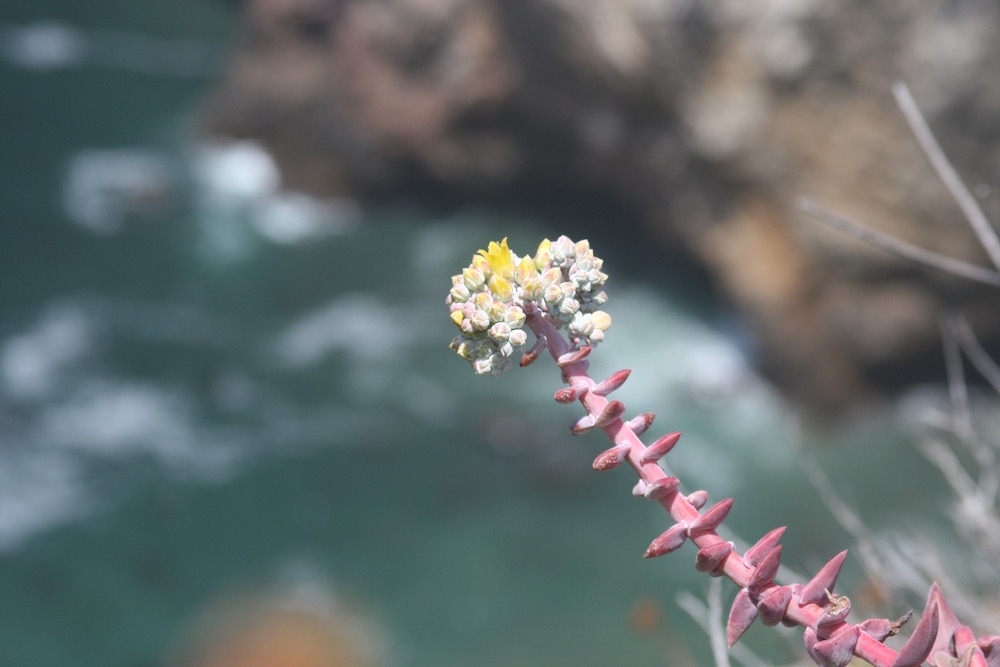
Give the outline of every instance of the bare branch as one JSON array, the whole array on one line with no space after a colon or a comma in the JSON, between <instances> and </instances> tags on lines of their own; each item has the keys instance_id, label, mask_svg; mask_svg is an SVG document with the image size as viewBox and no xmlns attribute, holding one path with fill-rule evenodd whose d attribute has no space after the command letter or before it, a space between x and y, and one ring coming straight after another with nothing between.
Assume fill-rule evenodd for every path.
<instances>
[{"instance_id":1,"label":"bare branch","mask_svg":"<svg viewBox=\"0 0 1000 667\"><path fill-rule=\"evenodd\" d=\"M900 108L921 146L939 177L948 189L977 235L981 244L995 267L1000 268L1000 237L987 219L977 201L966 187L936 140L905 83L897 81L893 86L893 92Z\"/></svg>"},{"instance_id":2,"label":"bare branch","mask_svg":"<svg viewBox=\"0 0 1000 667\"><path fill-rule=\"evenodd\" d=\"M872 229L829 210L806 198L802 198L798 200L798 208L808 215L826 224L882 249L918 263L965 278L990 285L1000 287L1000 272L973 265L966 262L933 252Z\"/></svg>"},{"instance_id":3,"label":"bare branch","mask_svg":"<svg viewBox=\"0 0 1000 667\"><path fill-rule=\"evenodd\" d=\"M953 320L954 326L954 332L965 354L976 369L999 394L1000 392L1000 367L988 354L979 342L967 320L962 315L956 315Z\"/></svg>"}]
</instances>

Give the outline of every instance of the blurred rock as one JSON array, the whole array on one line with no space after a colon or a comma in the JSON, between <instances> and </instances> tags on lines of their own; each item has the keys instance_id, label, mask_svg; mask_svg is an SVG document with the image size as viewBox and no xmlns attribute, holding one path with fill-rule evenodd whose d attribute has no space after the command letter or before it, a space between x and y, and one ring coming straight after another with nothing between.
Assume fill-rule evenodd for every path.
<instances>
[{"instance_id":1,"label":"blurred rock","mask_svg":"<svg viewBox=\"0 0 1000 667\"><path fill-rule=\"evenodd\" d=\"M845 405L875 389L942 377L936 315L944 303L962 307L992 349L1000 342L1000 315L994 292L929 273L805 219L793 206L799 195L921 246L984 264L975 238L917 146L889 92L894 79L907 80L942 144L970 185L992 182L1000 167L1000 76L1000 5L989 0L915 0L909 3L823 2L816 0L519 0L247 0L245 27L227 75L207 105L207 129L217 136L260 139L273 154L288 186L321 195L370 197L428 186L462 196L545 191L610 194L637 215L646 235L671 252L690 253L710 270L722 294L739 308L756 337L761 365L790 395L811 406ZM997 213L997 198L982 186L986 210Z\"/></svg>"}]
</instances>

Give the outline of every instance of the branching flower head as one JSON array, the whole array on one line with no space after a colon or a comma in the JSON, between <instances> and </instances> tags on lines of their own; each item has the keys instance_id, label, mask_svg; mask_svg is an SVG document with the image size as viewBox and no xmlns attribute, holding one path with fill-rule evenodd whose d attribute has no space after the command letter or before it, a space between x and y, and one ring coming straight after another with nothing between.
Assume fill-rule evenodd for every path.
<instances>
[{"instance_id":1,"label":"branching flower head","mask_svg":"<svg viewBox=\"0 0 1000 667\"><path fill-rule=\"evenodd\" d=\"M462 332L452 340L451 348L470 363L477 374L500 375L512 365L511 356L525 345L528 333L523 329L528 315L547 318L559 329L566 329L574 343L594 346L602 341L611 321L609 314L597 309L608 300L602 287L608 276L601 271L603 261L594 255L587 241L574 242L562 235L554 242L544 239L533 257L520 257L511 251L505 238L500 242L489 242L487 250L479 250L468 267L452 278L452 287L447 298L451 319Z\"/></svg>"}]
</instances>

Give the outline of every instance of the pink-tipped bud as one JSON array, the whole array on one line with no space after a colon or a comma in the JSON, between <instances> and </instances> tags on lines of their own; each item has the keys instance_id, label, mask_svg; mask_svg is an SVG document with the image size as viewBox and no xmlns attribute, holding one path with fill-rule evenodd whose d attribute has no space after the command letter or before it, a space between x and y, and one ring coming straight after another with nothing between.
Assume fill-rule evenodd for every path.
<instances>
[{"instance_id":1,"label":"pink-tipped bud","mask_svg":"<svg viewBox=\"0 0 1000 667\"><path fill-rule=\"evenodd\" d=\"M578 435L586 432L592 429L595 425L595 418L591 415L588 414L578 420L571 425L570 430L572 435Z\"/></svg>"},{"instance_id":2,"label":"pink-tipped bud","mask_svg":"<svg viewBox=\"0 0 1000 667\"><path fill-rule=\"evenodd\" d=\"M926 660L934 644L938 632L939 617L937 603L933 600L924 610L922 615L913 632L900 651L891 667L918 667Z\"/></svg>"},{"instance_id":3,"label":"pink-tipped bud","mask_svg":"<svg viewBox=\"0 0 1000 667\"><path fill-rule=\"evenodd\" d=\"M587 387L582 385L563 388L556 392L554 397L557 402L564 404L568 404L573 402L583 395L587 391Z\"/></svg>"},{"instance_id":4,"label":"pink-tipped bud","mask_svg":"<svg viewBox=\"0 0 1000 667\"><path fill-rule=\"evenodd\" d=\"M596 427L603 428L609 426L620 419L626 410L624 403L618 400L613 400L607 404L596 420Z\"/></svg>"},{"instance_id":5,"label":"pink-tipped bud","mask_svg":"<svg viewBox=\"0 0 1000 667\"><path fill-rule=\"evenodd\" d=\"M718 502L709 509L691 524L690 529L692 533L710 531L715 529L724 521L731 509L733 502L732 497Z\"/></svg>"},{"instance_id":6,"label":"pink-tipped bud","mask_svg":"<svg viewBox=\"0 0 1000 667\"><path fill-rule=\"evenodd\" d=\"M561 367L567 366L584 360L589 354L592 348L586 345L579 348L560 355L557 360L557 365Z\"/></svg>"},{"instance_id":7,"label":"pink-tipped bud","mask_svg":"<svg viewBox=\"0 0 1000 667\"><path fill-rule=\"evenodd\" d=\"M718 570L724 561L733 551L733 546L731 542L720 542L709 546L701 548L696 555L695 567L697 571L704 573L709 573Z\"/></svg>"},{"instance_id":8,"label":"pink-tipped bud","mask_svg":"<svg viewBox=\"0 0 1000 667\"><path fill-rule=\"evenodd\" d=\"M692 505L696 509L701 509L707 503L708 497L707 491L699 490L689 494L686 498L687 502Z\"/></svg>"},{"instance_id":9,"label":"pink-tipped bud","mask_svg":"<svg viewBox=\"0 0 1000 667\"><path fill-rule=\"evenodd\" d=\"M681 437L681 433L675 432L663 436L656 441L644 450L639 459L640 465L657 461L667 454L674 447Z\"/></svg>"},{"instance_id":10,"label":"pink-tipped bud","mask_svg":"<svg viewBox=\"0 0 1000 667\"><path fill-rule=\"evenodd\" d=\"M643 434L652 424L655 418L655 413L641 413L627 422L628 427L638 436Z\"/></svg>"},{"instance_id":11,"label":"pink-tipped bud","mask_svg":"<svg viewBox=\"0 0 1000 667\"><path fill-rule=\"evenodd\" d=\"M775 547L765 556L761 559L760 564L756 567L751 575L747 586L751 593L756 595L764 588L772 583L779 570L782 546L780 544Z\"/></svg>"},{"instance_id":12,"label":"pink-tipped bud","mask_svg":"<svg viewBox=\"0 0 1000 667\"><path fill-rule=\"evenodd\" d=\"M602 382L595 386L592 390L593 393L600 396L606 396L623 385L629 376L631 371L628 369L623 369L615 372Z\"/></svg>"},{"instance_id":13,"label":"pink-tipped bud","mask_svg":"<svg viewBox=\"0 0 1000 667\"><path fill-rule=\"evenodd\" d=\"M546 347L547 343L547 338L543 335L539 335L536 341L530 349L523 353L520 362L520 367L526 367L535 361Z\"/></svg>"},{"instance_id":14,"label":"pink-tipped bud","mask_svg":"<svg viewBox=\"0 0 1000 667\"><path fill-rule=\"evenodd\" d=\"M623 444L611 448L600 454L593 462L593 469L600 471L604 471L613 469L619 466L625 459L625 457L631 448L629 444Z\"/></svg>"},{"instance_id":15,"label":"pink-tipped bud","mask_svg":"<svg viewBox=\"0 0 1000 667\"><path fill-rule=\"evenodd\" d=\"M643 557L646 558L654 558L671 552L681 547L687 539L687 525L683 522L675 524L651 542Z\"/></svg>"},{"instance_id":16,"label":"pink-tipped bud","mask_svg":"<svg viewBox=\"0 0 1000 667\"><path fill-rule=\"evenodd\" d=\"M788 586L781 586L770 592L759 601L758 608L761 619L764 624L769 627L777 625L783 618L788 605L794 595Z\"/></svg>"},{"instance_id":17,"label":"pink-tipped bud","mask_svg":"<svg viewBox=\"0 0 1000 667\"><path fill-rule=\"evenodd\" d=\"M661 500L677 489L680 482L676 477L663 477L651 483L648 483L643 493L644 497L654 500Z\"/></svg>"},{"instance_id":18,"label":"pink-tipped bud","mask_svg":"<svg viewBox=\"0 0 1000 667\"><path fill-rule=\"evenodd\" d=\"M853 659L855 647L859 638L860 630L855 626L846 626L831 637L815 643L812 654L822 667L845 667Z\"/></svg>"},{"instance_id":19,"label":"pink-tipped bud","mask_svg":"<svg viewBox=\"0 0 1000 667\"><path fill-rule=\"evenodd\" d=\"M798 601L800 605L811 604L822 604L826 599L826 591L833 591L839 573L847 554L846 549L826 563L821 569L803 588L799 595Z\"/></svg>"},{"instance_id":20,"label":"pink-tipped bud","mask_svg":"<svg viewBox=\"0 0 1000 667\"><path fill-rule=\"evenodd\" d=\"M746 588L739 591L732 605L727 624L727 644L731 650L756 618L758 614L757 609Z\"/></svg>"}]
</instances>

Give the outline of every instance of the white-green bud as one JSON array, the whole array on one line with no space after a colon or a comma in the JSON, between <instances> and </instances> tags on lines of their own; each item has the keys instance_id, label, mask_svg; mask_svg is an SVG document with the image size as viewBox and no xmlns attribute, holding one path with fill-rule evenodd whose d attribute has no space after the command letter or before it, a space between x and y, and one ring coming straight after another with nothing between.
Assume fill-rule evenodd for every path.
<instances>
[{"instance_id":1,"label":"white-green bud","mask_svg":"<svg viewBox=\"0 0 1000 667\"><path fill-rule=\"evenodd\" d=\"M509 342L516 347L523 346L527 340L527 333L522 329L516 329L510 332L508 339Z\"/></svg>"},{"instance_id":2,"label":"white-green bud","mask_svg":"<svg viewBox=\"0 0 1000 667\"><path fill-rule=\"evenodd\" d=\"M489 336L496 341L506 341L511 333L511 327L504 322L499 322L492 325L489 329Z\"/></svg>"},{"instance_id":3,"label":"white-green bud","mask_svg":"<svg viewBox=\"0 0 1000 667\"><path fill-rule=\"evenodd\" d=\"M505 317L505 321L512 329L516 329L524 325L525 319L525 315L522 309L517 306L511 306L506 310Z\"/></svg>"},{"instance_id":4,"label":"white-green bud","mask_svg":"<svg viewBox=\"0 0 1000 667\"><path fill-rule=\"evenodd\" d=\"M485 277L483 273L474 267L469 267L463 270L463 279L466 286L470 291L474 291L480 288L485 282Z\"/></svg>"},{"instance_id":5,"label":"white-green bud","mask_svg":"<svg viewBox=\"0 0 1000 667\"><path fill-rule=\"evenodd\" d=\"M580 308L579 302L574 298L564 298L559 306L560 313L567 316L572 315L578 312Z\"/></svg>"},{"instance_id":6,"label":"white-green bud","mask_svg":"<svg viewBox=\"0 0 1000 667\"><path fill-rule=\"evenodd\" d=\"M543 299L548 303L554 305L559 303L563 298L563 291L560 285L554 283L545 288Z\"/></svg>"},{"instance_id":7,"label":"white-green bud","mask_svg":"<svg viewBox=\"0 0 1000 667\"><path fill-rule=\"evenodd\" d=\"M481 331L488 329L490 326L490 320L488 315L485 311L477 310L470 320L474 330Z\"/></svg>"},{"instance_id":8,"label":"white-green bud","mask_svg":"<svg viewBox=\"0 0 1000 667\"><path fill-rule=\"evenodd\" d=\"M457 283L450 289L450 294L454 302L459 302L459 303L467 301L470 295L470 291L464 283Z\"/></svg>"}]
</instances>

